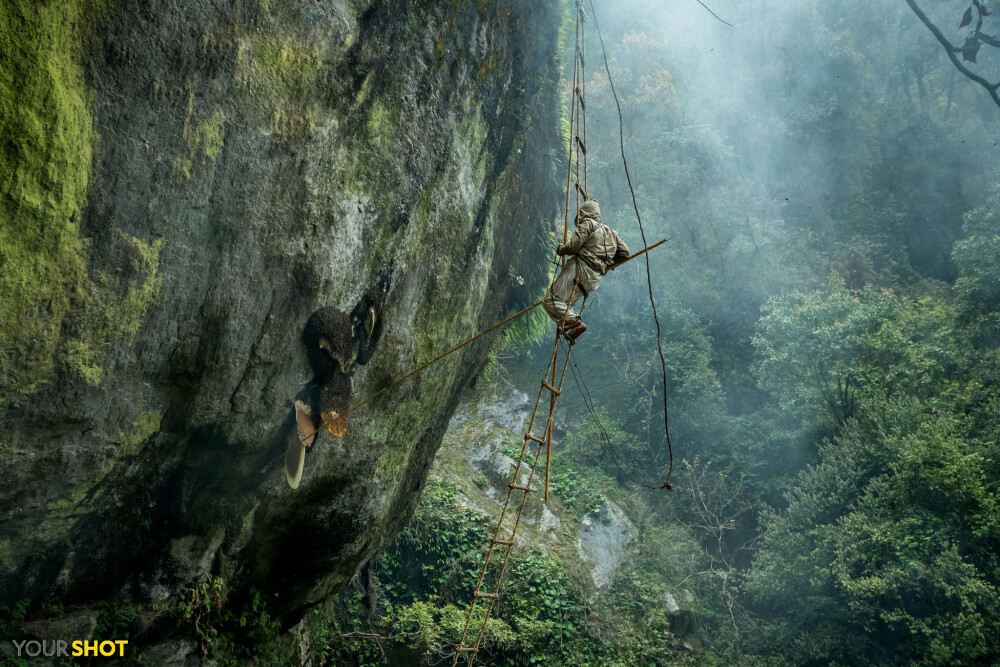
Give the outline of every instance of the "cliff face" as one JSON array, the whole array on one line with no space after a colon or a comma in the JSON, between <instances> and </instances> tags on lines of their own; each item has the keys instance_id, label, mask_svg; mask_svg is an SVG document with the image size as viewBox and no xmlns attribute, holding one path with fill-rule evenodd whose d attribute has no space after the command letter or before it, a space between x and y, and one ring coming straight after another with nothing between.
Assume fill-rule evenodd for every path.
<instances>
[{"instance_id":1,"label":"cliff face","mask_svg":"<svg viewBox=\"0 0 1000 667\"><path fill-rule=\"evenodd\" d=\"M293 399L315 400L317 390L302 335L307 322L320 307L368 318L372 294L379 299L377 344L350 370L348 391L360 399L529 300L547 279L544 239L561 197L550 153L558 144L557 40L562 9L553 1L173 0L130 2L53 1L44 5L24 0L0 24L3 48L0 240L0 474L0 605L28 598L38 610L48 601L85 606L107 599L163 601L209 572L223 577L234 596L256 588L287 622L341 585L408 520L460 391L485 364L490 338L465 349L354 414L343 440L323 432L310 452L300 489L287 488L280 458L293 431ZM370 329L357 328L353 336L370 343Z\"/></svg>"}]
</instances>

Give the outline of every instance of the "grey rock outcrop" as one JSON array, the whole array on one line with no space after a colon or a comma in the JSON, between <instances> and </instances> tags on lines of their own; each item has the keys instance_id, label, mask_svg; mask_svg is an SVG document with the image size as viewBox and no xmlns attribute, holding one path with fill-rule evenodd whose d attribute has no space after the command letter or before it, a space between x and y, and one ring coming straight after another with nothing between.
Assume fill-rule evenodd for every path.
<instances>
[{"instance_id":1,"label":"grey rock outcrop","mask_svg":"<svg viewBox=\"0 0 1000 667\"><path fill-rule=\"evenodd\" d=\"M592 564L592 577L596 586L602 588L610 584L614 573L626 555L626 549L635 534L635 528L623 511L612 502L605 500L597 514L585 517L578 535L578 546L581 556Z\"/></svg>"}]
</instances>

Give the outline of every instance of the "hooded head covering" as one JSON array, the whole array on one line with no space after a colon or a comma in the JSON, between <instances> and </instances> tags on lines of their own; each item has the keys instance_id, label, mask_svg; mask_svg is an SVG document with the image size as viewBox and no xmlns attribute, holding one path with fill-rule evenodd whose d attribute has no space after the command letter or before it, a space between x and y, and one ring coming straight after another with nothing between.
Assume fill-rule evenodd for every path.
<instances>
[{"instance_id":1,"label":"hooded head covering","mask_svg":"<svg viewBox=\"0 0 1000 667\"><path fill-rule=\"evenodd\" d=\"M578 214L575 220L575 224L578 225L584 219L593 219L598 222L602 222L599 204L596 200L590 199L584 202L580 207Z\"/></svg>"}]
</instances>

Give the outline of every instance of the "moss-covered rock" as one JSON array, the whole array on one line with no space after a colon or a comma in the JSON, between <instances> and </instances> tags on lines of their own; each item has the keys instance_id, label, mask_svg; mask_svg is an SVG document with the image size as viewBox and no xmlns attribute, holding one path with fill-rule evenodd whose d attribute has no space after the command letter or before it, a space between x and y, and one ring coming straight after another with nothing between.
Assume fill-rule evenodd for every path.
<instances>
[{"instance_id":1,"label":"moss-covered rock","mask_svg":"<svg viewBox=\"0 0 1000 667\"><path fill-rule=\"evenodd\" d=\"M0 503L1 605L28 597L38 610L51 597L82 608L122 597L134 605L170 605L207 570L224 579L233 604L263 596L282 623L342 586L408 519L460 392L486 364L491 338L468 347L354 414L343 440L324 434L308 454L302 486L294 492L285 483L279 458L295 429L291 403L315 390L301 334L311 313L327 306L348 314L382 276L393 275L382 306L378 349L352 376L354 396L362 398L536 297L548 277L545 244L561 198L549 152L559 144L557 35L564 15L558 2L283 2L180 0L110 3L99 12L84 0L18 8L0 27L5 53L16 52L32 86L27 91L3 70L3 201L0 346L6 407L0 408ZM177 559L178 545L199 545L190 558ZM174 631L165 623L149 640Z\"/></svg>"},{"instance_id":2,"label":"moss-covered rock","mask_svg":"<svg viewBox=\"0 0 1000 667\"><path fill-rule=\"evenodd\" d=\"M0 15L0 136L0 280L0 398L0 406L46 382L53 368L63 325L78 287L86 280L86 243L80 234L80 218L86 199L93 147L96 139L90 112L90 101L79 56L80 44L95 11L94 3L83 0L66 0L48 3L16 2Z\"/></svg>"}]
</instances>

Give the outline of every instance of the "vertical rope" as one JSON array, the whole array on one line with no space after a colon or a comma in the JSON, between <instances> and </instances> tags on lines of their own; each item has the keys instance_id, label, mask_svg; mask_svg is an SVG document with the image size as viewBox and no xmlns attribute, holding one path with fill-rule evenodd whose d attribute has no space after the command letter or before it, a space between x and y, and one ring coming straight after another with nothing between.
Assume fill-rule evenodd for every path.
<instances>
[{"instance_id":1,"label":"vertical rope","mask_svg":"<svg viewBox=\"0 0 1000 667\"><path fill-rule=\"evenodd\" d=\"M575 90L577 84L578 70L578 63L575 55L574 56L574 67L571 98L570 120L567 175L564 214L564 232L563 241L564 245L568 240L568 216L570 201L570 190L572 175L573 147L575 134L576 105L577 101ZM574 54L577 53L579 48L579 25L576 26L576 42Z\"/></svg>"},{"instance_id":2,"label":"vertical rope","mask_svg":"<svg viewBox=\"0 0 1000 667\"><path fill-rule=\"evenodd\" d=\"M669 460L669 466L665 484L669 486L669 480L672 474L674 463L671 440L669 430L669 423L667 403L667 379L665 358L662 348L662 333L652 288L649 259L647 254L645 261L649 299L656 326L657 340L657 350L661 364L663 388L663 409L665 425L665 437L668 448ZM594 7L593 0L590 0L591 12L601 44L605 68L616 104L619 118L620 131L619 135L621 155L634 209L637 219L643 244L646 245L646 237L638 207L635 193L631 178L624 147L624 127L621 106L610 71L606 49Z\"/></svg>"},{"instance_id":3,"label":"vertical rope","mask_svg":"<svg viewBox=\"0 0 1000 667\"><path fill-rule=\"evenodd\" d=\"M577 57L580 67L580 81L581 85L580 102L580 106L583 107L582 121L583 133L583 145L588 147L587 138L586 105L586 80L587 76L586 67L586 47L585 28L582 37L580 48L580 52ZM584 175L583 188L585 192L589 193L588 173L588 155L585 151L583 159L584 161L584 167L583 171ZM579 18L585 20L582 1L579 1Z\"/></svg>"},{"instance_id":4,"label":"vertical rope","mask_svg":"<svg viewBox=\"0 0 1000 667\"><path fill-rule=\"evenodd\" d=\"M575 179L577 186L575 190L577 217L579 215L579 211L581 204L581 195L580 191L581 181L580 177L581 165L581 152L579 143L580 139L578 133L574 137L573 146L575 150ZM580 128L581 103L578 100L576 106L577 120L577 133ZM573 98L577 98L579 94L579 78L574 86ZM579 52L579 47L574 57L578 66Z\"/></svg>"}]
</instances>

